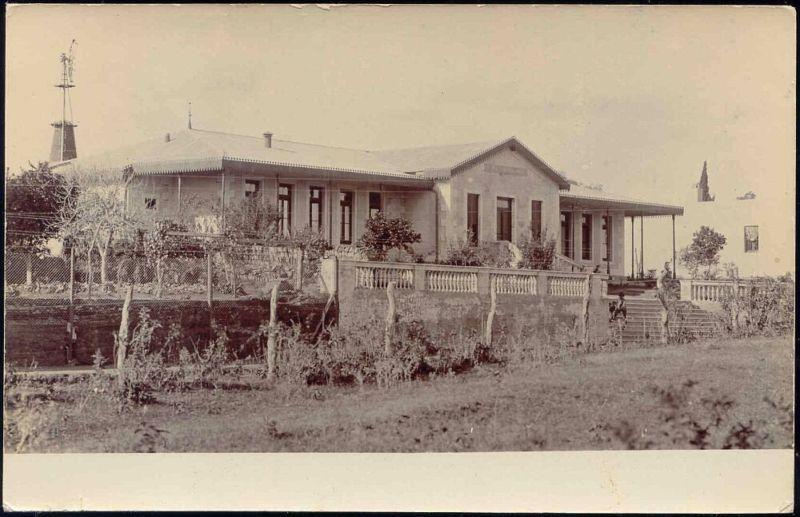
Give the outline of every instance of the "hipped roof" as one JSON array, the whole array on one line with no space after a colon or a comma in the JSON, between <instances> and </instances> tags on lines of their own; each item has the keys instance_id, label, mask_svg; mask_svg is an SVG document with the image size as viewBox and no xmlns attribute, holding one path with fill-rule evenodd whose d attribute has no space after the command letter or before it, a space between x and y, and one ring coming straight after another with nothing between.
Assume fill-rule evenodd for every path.
<instances>
[{"instance_id":1,"label":"hipped roof","mask_svg":"<svg viewBox=\"0 0 800 517\"><path fill-rule=\"evenodd\" d=\"M683 215L683 207L648 202L610 193L570 181L547 164L514 136L501 140L449 145L371 151L311 144L273 138L271 148L265 145L264 137L257 137L194 129L186 129L170 135L169 141L164 136L97 155L78 158L52 165L56 167L69 166L84 170L120 172L130 165L135 175L159 175L201 173L215 173L223 170L226 163L247 163L334 174L340 173L351 179L360 176L393 178L428 185L434 180L445 179L503 149L512 149L541 170L558 184L563 206L625 210L625 215Z\"/></svg>"},{"instance_id":2,"label":"hipped roof","mask_svg":"<svg viewBox=\"0 0 800 517\"><path fill-rule=\"evenodd\" d=\"M162 137L94 156L82 157L55 165L62 166L68 163L75 167L91 170L120 170L131 165L136 175L168 174L217 171L222 170L224 161L270 165L375 176L386 176L428 182L434 179L444 179L475 162L506 147L512 147L547 174L564 190L570 187L566 179L513 137L498 141L387 150L362 150L310 144L272 138L272 147L265 147L264 138L194 129L186 129L171 135L169 141Z\"/></svg>"}]
</instances>

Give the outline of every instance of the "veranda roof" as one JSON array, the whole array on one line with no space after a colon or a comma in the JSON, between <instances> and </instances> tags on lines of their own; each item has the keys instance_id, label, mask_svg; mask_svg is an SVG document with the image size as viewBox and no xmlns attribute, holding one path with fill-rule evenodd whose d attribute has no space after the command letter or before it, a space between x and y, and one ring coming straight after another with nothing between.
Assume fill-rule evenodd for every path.
<instances>
[{"instance_id":1,"label":"veranda roof","mask_svg":"<svg viewBox=\"0 0 800 517\"><path fill-rule=\"evenodd\" d=\"M656 217L660 216L683 215L684 211L683 206L669 205L650 202L610 193L601 189L573 183L569 191L561 191L560 196L562 208L604 209L623 210L626 217L635 216Z\"/></svg>"}]
</instances>

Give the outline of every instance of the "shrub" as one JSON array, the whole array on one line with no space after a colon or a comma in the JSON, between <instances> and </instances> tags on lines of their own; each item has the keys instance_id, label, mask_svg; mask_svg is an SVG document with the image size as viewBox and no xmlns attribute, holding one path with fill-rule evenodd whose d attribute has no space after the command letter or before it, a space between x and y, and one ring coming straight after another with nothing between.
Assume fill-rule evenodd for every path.
<instances>
[{"instance_id":1,"label":"shrub","mask_svg":"<svg viewBox=\"0 0 800 517\"><path fill-rule=\"evenodd\" d=\"M271 242L282 239L278 232L281 214L273 204L265 202L260 196L252 196L244 199L226 207L221 232L225 239L231 242L241 242L248 239L253 239L267 242Z\"/></svg>"},{"instance_id":2,"label":"shrub","mask_svg":"<svg viewBox=\"0 0 800 517\"><path fill-rule=\"evenodd\" d=\"M478 267L479 266L502 268L509 268L514 258L508 244L504 241L483 241L475 245L468 236L467 238L454 241L449 244L447 254L443 262L449 265Z\"/></svg>"},{"instance_id":3,"label":"shrub","mask_svg":"<svg viewBox=\"0 0 800 517\"><path fill-rule=\"evenodd\" d=\"M391 249L396 248L405 250L413 254L411 245L421 240L421 235L413 230L412 223L405 218L388 218L381 211L367 220L364 234L358 242L358 246L364 249L371 260L382 261L386 259L387 252Z\"/></svg>"},{"instance_id":4,"label":"shrub","mask_svg":"<svg viewBox=\"0 0 800 517\"><path fill-rule=\"evenodd\" d=\"M319 272L321 259L323 258L326 252L332 249L332 247L321 232L316 232L307 226L301 230L294 232L287 244L290 246L300 248L303 252L304 274L305 278L315 278Z\"/></svg>"},{"instance_id":5,"label":"shrub","mask_svg":"<svg viewBox=\"0 0 800 517\"><path fill-rule=\"evenodd\" d=\"M161 325L149 317L149 308L140 308L139 322L133 330L127 342L126 355L121 369L116 374L122 378L118 380L117 388L112 394L118 403L118 409L123 410L132 405L150 403L156 401L153 392L163 387L166 373L162 351L151 349L154 333Z\"/></svg>"},{"instance_id":6,"label":"shrub","mask_svg":"<svg viewBox=\"0 0 800 517\"><path fill-rule=\"evenodd\" d=\"M519 266L520 268L538 270L551 270L555 258L556 240L553 236L549 236L546 229L536 237L538 238L531 238L523 237L520 241L519 247L523 255L523 259Z\"/></svg>"},{"instance_id":7,"label":"shrub","mask_svg":"<svg viewBox=\"0 0 800 517\"><path fill-rule=\"evenodd\" d=\"M734 331L744 335L763 334L782 334L793 331L795 308L794 282L790 277L772 278L767 276L750 281L741 281L740 285L745 287L742 293L731 290L725 293L722 299L722 306ZM737 325L734 319L738 321Z\"/></svg>"},{"instance_id":8,"label":"shrub","mask_svg":"<svg viewBox=\"0 0 800 517\"><path fill-rule=\"evenodd\" d=\"M473 240L467 236L467 238L451 241L448 245L447 253L443 263L450 265L461 266L480 266L482 265L480 256L478 252L478 246L473 244Z\"/></svg>"}]
</instances>

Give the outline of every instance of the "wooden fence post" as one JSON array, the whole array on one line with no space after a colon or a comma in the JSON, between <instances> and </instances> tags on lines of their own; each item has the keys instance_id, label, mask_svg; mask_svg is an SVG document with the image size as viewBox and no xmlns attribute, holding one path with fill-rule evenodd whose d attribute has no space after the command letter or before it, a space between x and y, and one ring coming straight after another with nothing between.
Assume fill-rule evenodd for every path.
<instances>
[{"instance_id":1,"label":"wooden fence post","mask_svg":"<svg viewBox=\"0 0 800 517\"><path fill-rule=\"evenodd\" d=\"M731 322L733 332L738 332L739 328L740 301L739 284L739 279L737 274L733 280L732 294L731 301Z\"/></svg>"},{"instance_id":2,"label":"wooden fence post","mask_svg":"<svg viewBox=\"0 0 800 517\"><path fill-rule=\"evenodd\" d=\"M585 346L589 347L590 321L590 303L592 291L592 286L591 275L587 273L586 280L586 286L582 306L582 318L583 326L582 330L583 342Z\"/></svg>"},{"instance_id":3,"label":"wooden fence post","mask_svg":"<svg viewBox=\"0 0 800 517\"><path fill-rule=\"evenodd\" d=\"M92 298L93 268L92 263L92 248L90 248L87 257L87 298L90 299Z\"/></svg>"},{"instance_id":4,"label":"wooden fence post","mask_svg":"<svg viewBox=\"0 0 800 517\"><path fill-rule=\"evenodd\" d=\"M298 291L302 290L303 278L303 265L303 256L304 254L302 249L297 249L295 256L296 265L295 270L296 277L295 280L295 287Z\"/></svg>"},{"instance_id":5,"label":"wooden fence post","mask_svg":"<svg viewBox=\"0 0 800 517\"><path fill-rule=\"evenodd\" d=\"M123 305L122 310L121 323L116 338L117 351L116 356L116 363L118 383L123 385L124 377L122 373L126 356L128 338L128 334L130 307L132 299L134 286L130 283L129 285Z\"/></svg>"},{"instance_id":6,"label":"wooden fence post","mask_svg":"<svg viewBox=\"0 0 800 517\"><path fill-rule=\"evenodd\" d=\"M74 269L75 264L74 253L74 247L70 251L70 256L69 291L69 302L72 306L74 302L74 292L75 294L74 285L74 278L75 274Z\"/></svg>"},{"instance_id":7,"label":"wooden fence post","mask_svg":"<svg viewBox=\"0 0 800 517\"><path fill-rule=\"evenodd\" d=\"M277 306L278 300L279 282L273 286L270 299L270 318L268 328L267 355L267 379L270 381L274 380L275 376L277 352L276 342L277 326Z\"/></svg>"},{"instance_id":8,"label":"wooden fence post","mask_svg":"<svg viewBox=\"0 0 800 517\"><path fill-rule=\"evenodd\" d=\"M387 286L388 308L386 318L384 337L384 353L388 358L393 352L393 341L396 319L396 306L394 292L396 282L390 281Z\"/></svg>"},{"instance_id":9,"label":"wooden fence post","mask_svg":"<svg viewBox=\"0 0 800 517\"><path fill-rule=\"evenodd\" d=\"M493 276L490 281L490 305L489 312L487 317L484 342L485 341L486 346L491 346L492 342L492 336L493 322L496 311L497 294L496 289L496 277Z\"/></svg>"},{"instance_id":10,"label":"wooden fence post","mask_svg":"<svg viewBox=\"0 0 800 517\"><path fill-rule=\"evenodd\" d=\"M74 249L70 249L70 256L69 289L69 306L67 327L68 337L68 341L65 352L65 359L67 364L72 363L75 346L77 340L75 318L74 296L75 292L74 287Z\"/></svg>"},{"instance_id":11,"label":"wooden fence post","mask_svg":"<svg viewBox=\"0 0 800 517\"><path fill-rule=\"evenodd\" d=\"M206 265L207 281L206 285L207 291L207 303L211 311L212 305L212 259L210 250L206 250Z\"/></svg>"}]
</instances>

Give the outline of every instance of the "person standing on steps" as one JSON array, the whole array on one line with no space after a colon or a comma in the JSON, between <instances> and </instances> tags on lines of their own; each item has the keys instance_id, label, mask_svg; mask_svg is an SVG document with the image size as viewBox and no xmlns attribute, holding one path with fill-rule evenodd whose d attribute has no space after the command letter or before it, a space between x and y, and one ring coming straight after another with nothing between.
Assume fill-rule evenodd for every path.
<instances>
[{"instance_id":1,"label":"person standing on steps","mask_svg":"<svg viewBox=\"0 0 800 517\"><path fill-rule=\"evenodd\" d=\"M627 321L627 310L625 302L625 297L624 292L620 292L618 296L614 310L612 320L617 320L621 317L623 321L623 324Z\"/></svg>"},{"instance_id":2,"label":"person standing on steps","mask_svg":"<svg viewBox=\"0 0 800 517\"><path fill-rule=\"evenodd\" d=\"M657 280L657 288L659 293L663 293L665 295L669 295L673 284L672 279L672 273L669 262L665 262L664 267L661 272Z\"/></svg>"}]
</instances>

